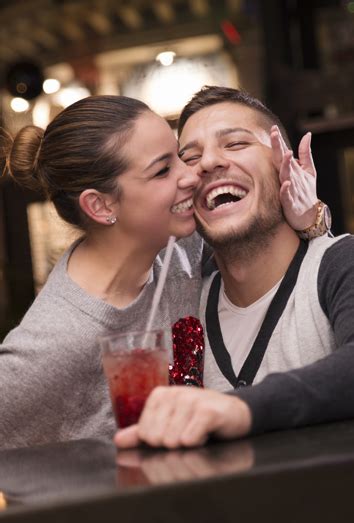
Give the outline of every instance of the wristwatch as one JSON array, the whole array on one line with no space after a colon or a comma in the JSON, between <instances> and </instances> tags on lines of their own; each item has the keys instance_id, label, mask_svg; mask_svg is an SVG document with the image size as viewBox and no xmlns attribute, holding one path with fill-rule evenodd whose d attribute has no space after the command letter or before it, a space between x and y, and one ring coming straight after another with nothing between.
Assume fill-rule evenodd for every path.
<instances>
[{"instance_id":1,"label":"wristwatch","mask_svg":"<svg viewBox=\"0 0 354 523\"><path fill-rule=\"evenodd\" d=\"M323 202L319 200L317 203L317 212L315 221L312 225L305 229L301 231L297 231L299 237L302 239L310 240L323 235L330 232L332 222L331 213L329 207Z\"/></svg>"}]
</instances>

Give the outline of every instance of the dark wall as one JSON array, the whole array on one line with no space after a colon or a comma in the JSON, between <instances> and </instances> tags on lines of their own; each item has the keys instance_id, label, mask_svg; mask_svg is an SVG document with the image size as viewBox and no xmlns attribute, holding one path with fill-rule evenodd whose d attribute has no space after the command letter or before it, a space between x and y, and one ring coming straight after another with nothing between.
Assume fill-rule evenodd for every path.
<instances>
[{"instance_id":1,"label":"dark wall","mask_svg":"<svg viewBox=\"0 0 354 523\"><path fill-rule=\"evenodd\" d=\"M3 236L3 273L6 284L6 307L0 322L0 339L11 328L17 324L34 299L34 289L31 256L30 242L29 238L27 216L27 206L31 201L35 201L37 197L28 192L21 189L11 180L6 178L1 180L0 187L0 192L2 203L2 224L4 233Z\"/></svg>"},{"instance_id":2,"label":"dark wall","mask_svg":"<svg viewBox=\"0 0 354 523\"><path fill-rule=\"evenodd\" d=\"M328 74L322 62L319 35L318 17L321 9L328 7L343 9L343 3L335 1L279 0L270 0L266 2L260 2L260 17L263 30L264 56L264 73L266 102L281 119L289 132L293 145L297 144L305 131L312 131L312 150L318 174L318 196L329 204L333 217L333 233L338 234L346 231L346 214L348 210L343 207L342 167L343 147L354 147L354 117L352 126L340 126L340 117L329 120L326 116L326 106L339 105L342 99L352 99L354 116L354 101L352 94L353 77L345 79L353 70L343 62L343 74Z\"/></svg>"}]
</instances>

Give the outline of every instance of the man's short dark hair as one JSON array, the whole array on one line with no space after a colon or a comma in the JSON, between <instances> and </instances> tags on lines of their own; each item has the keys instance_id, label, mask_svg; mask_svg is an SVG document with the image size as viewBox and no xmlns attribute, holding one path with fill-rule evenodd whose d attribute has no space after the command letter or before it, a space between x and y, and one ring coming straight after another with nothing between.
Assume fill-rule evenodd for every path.
<instances>
[{"instance_id":1,"label":"man's short dark hair","mask_svg":"<svg viewBox=\"0 0 354 523\"><path fill-rule=\"evenodd\" d=\"M185 124L191 116L203 108L220 103L230 102L239 104L250 108L257 112L263 117L262 122L268 131L272 125L278 125L282 135L286 143L290 148L290 142L286 131L278 117L259 100L255 98L245 91L232 88L215 86L204 86L200 91L196 93L182 111L179 119L178 128L178 137L181 134Z\"/></svg>"}]
</instances>

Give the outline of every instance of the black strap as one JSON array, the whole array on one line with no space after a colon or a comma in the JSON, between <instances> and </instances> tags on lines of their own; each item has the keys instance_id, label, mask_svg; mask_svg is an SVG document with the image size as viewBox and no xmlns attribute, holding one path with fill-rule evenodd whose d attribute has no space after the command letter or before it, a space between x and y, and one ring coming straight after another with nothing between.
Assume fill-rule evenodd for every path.
<instances>
[{"instance_id":1,"label":"black strap","mask_svg":"<svg viewBox=\"0 0 354 523\"><path fill-rule=\"evenodd\" d=\"M220 271L216 274L211 285L208 297L206 312L206 325L209 342L215 359L222 373L234 388L252 384L260 366L270 339L275 327L285 308L289 298L296 283L301 264L308 248L308 242L300 241L300 244L277 291L270 304L261 327L248 356L243 365L238 377L235 374L233 369L230 355L224 344L218 314L218 308L221 279Z\"/></svg>"}]
</instances>

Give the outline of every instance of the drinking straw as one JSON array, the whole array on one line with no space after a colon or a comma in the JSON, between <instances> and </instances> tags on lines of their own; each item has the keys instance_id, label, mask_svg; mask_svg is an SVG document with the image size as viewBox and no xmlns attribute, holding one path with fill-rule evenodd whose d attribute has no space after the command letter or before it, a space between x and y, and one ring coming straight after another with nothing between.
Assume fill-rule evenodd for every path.
<instances>
[{"instance_id":1,"label":"drinking straw","mask_svg":"<svg viewBox=\"0 0 354 523\"><path fill-rule=\"evenodd\" d=\"M162 293L166 278L169 266L173 248L176 237L174 236L170 236L168 242L166 249L161 271L155 291L153 297L151 310L147 324L146 331L150 331L153 324Z\"/></svg>"}]
</instances>

